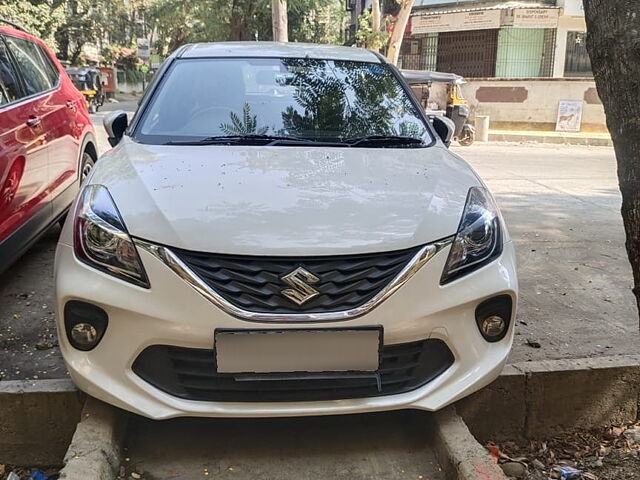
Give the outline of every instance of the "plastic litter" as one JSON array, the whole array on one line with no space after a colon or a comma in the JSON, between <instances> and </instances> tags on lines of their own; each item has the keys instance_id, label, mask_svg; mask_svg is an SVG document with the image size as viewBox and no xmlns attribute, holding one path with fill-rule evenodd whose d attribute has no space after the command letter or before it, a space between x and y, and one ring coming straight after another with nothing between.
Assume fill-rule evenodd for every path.
<instances>
[{"instance_id":1,"label":"plastic litter","mask_svg":"<svg viewBox=\"0 0 640 480\"><path fill-rule=\"evenodd\" d=\"M41 471L36 471L31 474L30 480L58 480L59 478L59 474L47 475L45 474Z\"/></svg>"},{"instance_id":2,"label":"plastic litter","mask_svg":"<svg viewBox=\"0 0 640 480\"><path fill-rule=\"evenodd\" d=\"M564 480L580 480L582 477L582 472L575 468L568 466L554 466L552 472L552 476L557 479Z\"/></svg>"},{"instance_id":3,"label":"plastic litter","mask_svg":"<svg viewBox=\"0 0 640 480\"><path fill-rule=\"evenodd\" d=\"M10 472L7 477L7 480L20 480L20 477L14 472Z\"/></svg>"}]
</instances>

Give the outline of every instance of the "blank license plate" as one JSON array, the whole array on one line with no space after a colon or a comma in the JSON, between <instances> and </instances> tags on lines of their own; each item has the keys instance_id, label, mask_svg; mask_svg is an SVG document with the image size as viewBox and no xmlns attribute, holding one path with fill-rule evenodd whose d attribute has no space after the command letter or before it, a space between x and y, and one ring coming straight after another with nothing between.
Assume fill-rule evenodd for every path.
<instances>
[{"instance_id":1,"label":"blank license plate","mask_svg":"<svg viewBox=\"0 0 640 480\"><path fill-rule=\"evenodd\" d=\"M378 328L334 330L323 329L311 330L258 330L216 331L215 338L216 363L218 373L280 373L303 372L334 372L357 371L361 372L376 371L379 365L379 352L382 339L382 330Z\"/></svg>"}]
</instances>

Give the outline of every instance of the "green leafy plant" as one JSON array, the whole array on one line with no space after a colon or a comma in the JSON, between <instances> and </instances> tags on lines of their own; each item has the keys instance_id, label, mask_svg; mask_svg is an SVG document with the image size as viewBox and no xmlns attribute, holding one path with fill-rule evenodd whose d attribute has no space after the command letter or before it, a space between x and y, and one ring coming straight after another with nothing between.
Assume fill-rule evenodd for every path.
<instances>
[{"instance_id":1,"label":"green leafy plant","mask_svg":"<svg viewBox=\"0 0 640 480\"><path fill-rule=\"evenodd\" d=\"M242 118L234 112L230 112L231 123L222 123L219 127L221 131L228 135L248 135L253 134L262 135L266 134L268 127L257 127L257 116L255 115L251 116L250 104L244 102L242 114Z\"/></svg>"}]
</instances>

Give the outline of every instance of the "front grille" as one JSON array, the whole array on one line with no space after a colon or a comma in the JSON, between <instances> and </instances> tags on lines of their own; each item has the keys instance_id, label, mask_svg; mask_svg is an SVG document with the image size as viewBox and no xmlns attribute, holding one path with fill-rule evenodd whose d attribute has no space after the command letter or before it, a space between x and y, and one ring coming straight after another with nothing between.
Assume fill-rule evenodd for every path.
<instances>
[{"instance_id":1,"label":"front grille","mask_svg":"<svg viewBox=\"0 0 640 480\"><path fill-rule=\"evenodd\" d=\"M197 276L226 300L235 306L250 312L285 314L336 312L349 310L360 306L370 300L394 279L422 247L416 247L406 250L383 253L337 256L296 257L271 257L220 255L190 252L177 249L172 250ZM292 288L282 281L282 277L292 272L298 267L302 267L320 279L312 285L320 294L299 305L282 295L282 289Z\"/></svg>"},{"instance_id":2,"label":"front grille","mask_svg":"<svg viewBox=\"0 0 640 480\"><path fill-rule=\"evenodd\" d=\"M162 391L183 399L202 401L239 402L282 402L328 400L371 397L398 394L417 389L436 378L453 364L454 356L443 341L436 339L429 339L417 342L384 346L381 355L381 364L377 374L327 374L323 376L315 374L301 375L294 379L277 374L263 375L258 378L234 374L218 374L215 369L215 351L210 349L196 349L162 345L148 346L134 362L133 371L141 378Z\"/></svg>"}]
</instances>

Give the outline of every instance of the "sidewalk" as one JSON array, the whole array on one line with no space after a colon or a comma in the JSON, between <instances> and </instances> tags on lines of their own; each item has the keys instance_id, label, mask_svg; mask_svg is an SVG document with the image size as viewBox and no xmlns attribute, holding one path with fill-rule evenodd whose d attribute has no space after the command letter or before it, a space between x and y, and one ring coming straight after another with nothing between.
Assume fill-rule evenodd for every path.
<instances>
[{"instance_id":1,"label":"sidewalk","mask_svg":"<svg viewBox=\"0 0 640 480\"><path fill-rule=\"evenodd\" d=\"M566 132L544 131L525 131L503 130L495 130L491 129L489 132L489 141L516 142L528 142L552 144L584 145L591 146L613 146L609 133L581 132Z\"/></svg>"}]
</instances>

